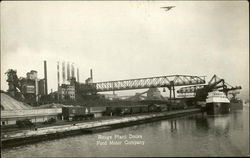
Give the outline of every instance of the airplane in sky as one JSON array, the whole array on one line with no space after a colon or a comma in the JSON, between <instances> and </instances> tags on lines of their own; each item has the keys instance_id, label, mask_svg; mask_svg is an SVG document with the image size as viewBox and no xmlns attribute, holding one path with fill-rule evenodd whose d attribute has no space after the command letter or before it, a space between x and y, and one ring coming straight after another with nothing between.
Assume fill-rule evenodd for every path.
<instances>
[{"instance_id":1,"label":"airplane in sky","mask_svg":"<svg viewBox=\"0 0 250 158\"><path fill-rule=\"evenodd\" d=\"M166 7L161 7L161 8L166 10L164 11L169 11L171 9L175 7L176 6L168 6Z\"/></svg>"}]
</instances>

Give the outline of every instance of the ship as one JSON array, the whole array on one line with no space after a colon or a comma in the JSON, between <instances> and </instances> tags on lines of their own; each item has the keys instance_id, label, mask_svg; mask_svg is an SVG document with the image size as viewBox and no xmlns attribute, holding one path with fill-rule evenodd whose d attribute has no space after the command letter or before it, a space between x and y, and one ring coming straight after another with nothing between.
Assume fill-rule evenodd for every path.
<instances>
[{"instance_id":1,"label":"ship","mask_svg":"<svg viewBox=\"0 0 250 158\"><path fill-rule=\"evenodd\" d=\"M230 112L230 101L227 96L226 96L224 92L221 92L217 90L215 90L213 91L208 93L208 95L206 99L206 111L208 115L212 115L227 114Z\"/></svg>"},{"instance_id":2,"label":"ship","mask_svg":"<svg viewBox=\"0 0 250 158\"><path fill-rule=\"evenodd\" d=\"M230 100L230 108L231 112L233 110L243 110L243 101L240 99L236 97L236 94L240 94L238 93L232 93L232 97L233 96Z\"/></svg>"}]
</instances>

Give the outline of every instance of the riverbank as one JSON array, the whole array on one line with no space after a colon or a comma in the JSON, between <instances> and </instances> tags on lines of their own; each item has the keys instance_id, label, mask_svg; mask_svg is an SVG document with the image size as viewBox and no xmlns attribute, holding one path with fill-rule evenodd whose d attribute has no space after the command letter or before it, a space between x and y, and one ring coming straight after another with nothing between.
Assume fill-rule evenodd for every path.
<instances>
[{"instance_id":1,"label":"riverbank","mask_svg":"<svg viewBox=\"0 0 250 158\"><path fill-rule=\"evenodd\" d=\"M126 116L118 118L113 118L102 120L98 120L86 122L74 123L69 122L70 124L38 128L35 130L26 130L4 133L1 140L2 148L4 148L16 146L29 143L39 142L39 141L55 139L73 135L90 133L93 132L99 132L133 125L138 124L149 122L170 118L182 116L189 114L197 113L201 112L200 109L187 109L185 110L171 111L155 113L150 113L130 116Z\"/></svg>"}]
</instances>

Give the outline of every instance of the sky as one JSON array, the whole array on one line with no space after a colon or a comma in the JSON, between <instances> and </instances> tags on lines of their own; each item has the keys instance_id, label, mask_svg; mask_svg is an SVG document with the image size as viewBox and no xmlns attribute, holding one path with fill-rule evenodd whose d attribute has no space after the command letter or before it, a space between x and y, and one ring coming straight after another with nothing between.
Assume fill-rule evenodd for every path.
<instances>
[{"instance_id":1,"label":"sky","mask_svg":"<svg viewBox=\"0 0 250 158\"><path fill-rule=\"evenodd\" d=\"M89 69L93 68L94 82L168 75L191 75L206 76L207 82L215 74L233 86L239 85L243 87L242 92L248 96L249 92L249 10L247 1L176 1L122 1L118 2L110 1L103 2L99 1L76 1L72 2L66 1L38 1L21 2L5 1L1 3L1 90L8 90L5 73L9 68L16 69L18 77L25 76L29 70L37 70L39 79L44 77L43 61L47 59L48 73L48 89L57 90L57 80L56 67L57 61L73 62L80 72L80 81L84 82L89 76ZM166 12L160 7L177 6Z\"/></svg>"}]
</instances>

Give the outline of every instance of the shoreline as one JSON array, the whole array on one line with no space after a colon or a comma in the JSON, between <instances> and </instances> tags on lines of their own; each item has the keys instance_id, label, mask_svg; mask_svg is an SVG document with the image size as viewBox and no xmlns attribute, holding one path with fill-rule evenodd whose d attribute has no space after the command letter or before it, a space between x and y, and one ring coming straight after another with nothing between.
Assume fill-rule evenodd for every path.
<instances>
[{"instance_id":1,"label":"shoreline","mask_svg":"<svg viewBox=\"0 0 250 158\"><path fill-rule=\"evenodd\" d=\"M199 113L202 111L197 108L195 109L189 109L172 111L153 113L142 114L134 116L127 116L119 118L113 118L88 122L70 124L54 126L43 127L36 130L26 130L15 133L9 133L4 134L5 136L1 140L1 149L8 148L42 141L62 138L70 136L102 132L115 129L120 128L151 122L167 119L179 117L192 114Z\"/></svg>"}]
</instances>

